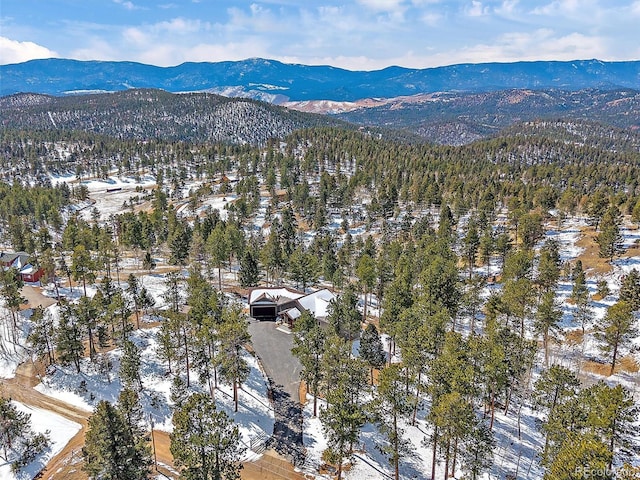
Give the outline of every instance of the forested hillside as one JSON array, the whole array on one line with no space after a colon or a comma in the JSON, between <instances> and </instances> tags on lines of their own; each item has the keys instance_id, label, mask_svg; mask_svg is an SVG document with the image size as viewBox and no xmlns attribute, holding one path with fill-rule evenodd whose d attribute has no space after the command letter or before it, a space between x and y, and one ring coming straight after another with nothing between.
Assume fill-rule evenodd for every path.
<instances>
[{"instance_id":1,"label":"forested hillside","mask_svg":"<svg viewBox=\"0 0 640 480\"><path fill-rule=\"evenodd\" d=\"M199 112L202 102L227 107L248 120L262 105L207 96L180 96L175 111L162 112L162 93L138 91L118 94L146 116L130 116L115 103L120 96L91 96L109 116L96 123L95 104L70 102L58 110L44 97L10 97L13 120L0 129L0 237L6 250L27 251L44 270L43 291L60 302L45 313L22 317L15 275L0 279L7 315L1 317L7 345L17 345L45 367L43 390L54 396L67 389L94 411L88 423L99 433L109 417L117 418L129 449L123 464L139 466L131 478L146 478L151 460L147 431L174 429L168 440L177 470L200 469L189 450L195 413L213 420L205 428L229 433L229 444L252 447L265 431L257 429L257 371L242 348L250 341L245 317L247 288L279 285L311 292L324 287L338 293L322 325L304 312L292 326L293 354L299 359L308 396L303 419L304 450L290 457L310 476L332 471L338 478L516 478L557 480L637 475L640 446L638 431L640 268L640 140L634 131L578 120L529 121L513 126L492 138L454 147L387 140L367 131L303 123L318 117L292 116L249 137L253 128L244 123L220 138L212 134L213 113L187 125L183 111ZM100 435L88 435L82 461L88 474L98 478L109 463L99 454ZM250 460L230 448L231 465Z\"/></svg>"},{"instance_id":2,"label":"forested hillside","mask_svg":"<svg viewBox=\"0 0 640 480\"><path fill-rule=\"evenodd\" d=\"M288 103L289 108L278 107L268 103L245 99L233 99L208 93L174 94L159 90L132 90L108 94L88 94L59 97L31 94L22 94L0 97L1 118L5 128L86 131L115 137L142 140L158 139L200 142L264 145L268 139L284 137L299 129L332 126L347 129L364 129L381 138L409 143L430 143L460 146L482 139L513 135L506 128L522 129L523 125L551 123L560 119L567 123L596 125L599 131L589 135L596 142L602 142L608 130L617 138L637 132L640 127L640 92L631 89L566 91L562 90L506 90L483 92L444 92L386 99L371 99L358 103L328 102L331 108L314 108L324 102L308 102ZM321 114L304 113L309 110L327 113Z\"/></svg>"},{"instance_id":3,"label":"forested hillside","mask_svg":"<svg viewBox=\"0 0 640 480\"><path fill-rule=\"evenodd\" d=\"M86 131L115 137L142 140L161 138L186 141L259 145L272 138L281 138L300 128L324 125L346 125L342 122L328 117L292 111L265 103L244 99L231 99L211 94L172 94L158 90L130 90L111 94L73 96L60 98L29 94L22 94L0 98L0 108L2 112L2 122L5 128L20 129Z\"/></svg>"},{"instance_id":4,"label":"forested hillside","mask_svg":"<svg viewBox=\"0 0 640 480\"><path fill-rule=\"evenodd\" d=\"M336 116L347 121L367 126L376 125L399 129L406 129L434 143L457 145L467 144L479 139L499 135L502 129L528 121L544 120L549 121L560 119L581 122L593 122L620 128L637 130L640 126L640 92L630 89L606 90L589 89L574 91L558 89L521 89L483 92L445 92L392 99L379 106L354 109Z\"/></svg>"}]
</instances>

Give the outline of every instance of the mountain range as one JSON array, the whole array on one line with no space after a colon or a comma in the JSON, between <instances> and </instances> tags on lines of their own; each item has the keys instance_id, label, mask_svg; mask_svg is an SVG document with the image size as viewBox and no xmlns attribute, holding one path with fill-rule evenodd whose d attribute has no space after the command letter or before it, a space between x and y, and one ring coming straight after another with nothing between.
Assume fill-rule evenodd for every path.
<instances>
[{"instance_id":1,"label":"mountain range","mask_svg":"<svg viewBox=\"0 0 640 480\"><path fill-rule=\"evenodd\" d=\"M522 122L562 119L596 123L627 130L640 130L640 61L620 62L583 61L567 62L523 62L507 64L472 64L417 70L395 67L369 72L357 72L329 67L284 64L273 60L253 59L239 62L193 63L165 68L127 62L85 62L50 58L0 67L0 125L11 128L77 129L121 137L152 138L240 143L263 143L270 138L281 137L297 129L322 125L356 125L371 129L382 128L388 138L459 145L498 134L502 130Z\"/></svg>"},{"instance_id":2,"label":"mountain range","mask_svg":"<svg viewBox=\"0 0 640 480\"><path fill-rule=\"evenodd\" d=\"M367 98L385 98L439 92L482 92L509 89L543 89L552 88L571 91L589 88L607 89L624 88L640 89L640 61L608 62L593 60L464 64L423 69L391 67L375 71L353 71L327 66L310 66L256 58L242 61L231 61L212 63L186 63L172 67L160 67L130 62L82 61L63 59L47 59L0 66L0 96L22 92L62 95L93 92L113 92L136 88L156 88L175 93L203 91L230 96L248 97L273 103L325 100L341 102L351 102Z\"/></svg>"}]
</instances>

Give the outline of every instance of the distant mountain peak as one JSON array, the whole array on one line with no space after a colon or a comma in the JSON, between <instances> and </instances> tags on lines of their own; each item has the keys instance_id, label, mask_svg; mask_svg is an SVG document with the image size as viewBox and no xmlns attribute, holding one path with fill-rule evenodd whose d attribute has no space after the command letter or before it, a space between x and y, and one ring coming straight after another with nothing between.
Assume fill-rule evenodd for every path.
<instances>
[{"instance_id":1,"label":"distant mountain peak","mask_svg":"<svg viewBox=\"0 0 640 480\"><path fill-rule=\"evenodd\" d=\"M502 63L463 64L423 69L415 69L393 66L373 71L352 71L330 66L313 66L284 63L274 60L255 57L240 61L186 63L171 67L160 67L133 62L83 61L54 58L0 66L0 96L21 92L43 93L60 96L78 92L111 92L135 88L156 88L176 93L202 91L231 92L235 95L277 102L320 100L340 102L352 102L367 98L387 98L444 91L473 92L528 88L532 89L559 88L566 90L578 90L588 88L629 88L640 89L640 61L606 62L596 59L565 62L559 61L546 61ZM257 88L260 84L287 88L270 100L264 97L265 88Z\"/></svg>"}]
</instances>

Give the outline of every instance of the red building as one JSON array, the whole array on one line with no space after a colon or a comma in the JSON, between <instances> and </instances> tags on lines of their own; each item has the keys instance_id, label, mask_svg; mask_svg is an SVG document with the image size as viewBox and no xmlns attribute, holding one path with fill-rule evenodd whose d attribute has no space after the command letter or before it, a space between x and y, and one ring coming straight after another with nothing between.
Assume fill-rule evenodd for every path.
<instances>
[{"instance_id":1,"label":"red building","mask_svg":"<svg viewBox=\"0 0 640 480\"><path fill-rule=\"evenodd\" d=\"M15 268L22 281L30 283L37 282L40 280L44 273L42 268L36 267L29 262L31 256L25 252L18 252L14 253L8 252L4 252L0 254L0 265L4 268Z\"/></svg>"}]
</instances>

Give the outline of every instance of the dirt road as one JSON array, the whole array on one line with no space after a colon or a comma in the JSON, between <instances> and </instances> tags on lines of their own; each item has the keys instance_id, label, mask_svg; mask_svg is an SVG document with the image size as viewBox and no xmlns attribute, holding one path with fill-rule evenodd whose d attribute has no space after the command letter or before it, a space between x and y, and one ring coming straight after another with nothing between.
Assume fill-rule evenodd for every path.
<instances>
[{"instance_id":1,"label":"dirt road","mask_svg":"<svg viewBox=\"0 0 640 480\"><path fill-rule=\"evenodd\" d=\"M0 379L0 396L11 398L26 405L50 411L79 424L81 428L78 432L57 455L51 459L39 477L44 480L87 480L87 475L82 469L82 449L84 445L88 419L91 413L55 398L44 395L33 388L40 382L39 374L43 373L43 366L29 362L19 365L14 379ZM291 464L274 451L267 451L261 458L253 462L245 462L241 475L242 480L266 480L305 479L304 475L296 472ZM167 432L154 430L153 437L159 472L169 479L177 479L178 475L173 463L173 458L170 451L170 438ZM42 295L39 288L25 286L22 293L28 301L28 308L39 305L47 306L55 303L55 299ZM55 432L50 433L55 437Z\"/></svg>"}]
</instances>

